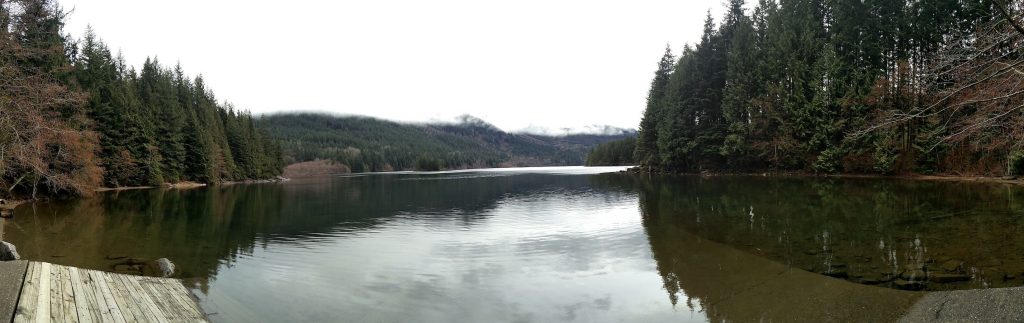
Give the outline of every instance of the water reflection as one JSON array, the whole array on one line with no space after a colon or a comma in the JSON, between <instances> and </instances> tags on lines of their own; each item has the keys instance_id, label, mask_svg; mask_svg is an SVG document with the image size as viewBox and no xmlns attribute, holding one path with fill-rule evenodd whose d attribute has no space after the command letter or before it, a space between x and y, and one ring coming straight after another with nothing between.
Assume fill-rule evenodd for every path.
<instances>
[{"instance_id":1,"label":"water reflection","mask_svg":"<svg viewBox=\"0 0 1024 323\"><path fill-rule=\"evenodd\" d=\"M146 190L103 194L94 198L19 207L14 220L1 222L4 239L14 243L26 258L110 271L121 257L173 259L215 322L335 321L499 322L600 321L873 321L893 319L921 295L898 289L940 289L1022 285L1024 239L1018 237L1024 210L1020 189L996 185L876 180L733 177L687 177L643 178L579 168L363 175L295 181L283 184L228 186L182 191Z\"/></svg>"},{"instance_id":2,"label":"water reflection","mask_svg":"<svg viewBox=\"0 0 1024 323\"><path fill-rule=\"evenodd\" d=\"M340 321L414 321L421 322L488 321L506 322L593 321L704 321L702 314L675 310L666 302L639 216L637 192L630 186L600 184L577 169L524 174L503 172L380 175L297 181L284 184L234 186L183 191L129 191L87 199L19 209L13 228L9 223L5 238L17 244L27 258L111 271L114 257L169 257L182 269L180 276L190 281L213 320L235 322Z\"/></svg>"},{"instance_id":3,"label":"water reflection","mask_svg":"<svg viewBox=\"0 0 1024 323\"><path fill-rule=\"evenodd\" d=\"M661 192L659 185L649 185L641 197L643 225L649 237L650 247L670 303L677 307L701 310L710 322L883 322L896 320L920 295L916 293L857 284L812 273L752 254L692 233L689 227L695 220L685 213L676 213L678 205L668 195L651 193ZM742 229L736 236L746 236L748 219L737 215ZM703 216L704 223L716 216ZM701 199L705 204L711 200Z\"/></svg>"},{"instance_id":4,"label":"water reflection","mask_svg":"<svg viewBox=\"0 0 1024 323\"><path fill-rule=\"evenodd\" d=\"M736 176L711 178L685 177L652 179L644 183L641 201L658 201L656 208L644 208L648 212L674 216L676 225L691 233L805 270L864 284L911 290L938 290L1014 286L1022 285L1024 238L1019 234L1024 228L1023 190L1019 187L996 184L859 179L774 178Z\"/></svg>"}]
</instances>

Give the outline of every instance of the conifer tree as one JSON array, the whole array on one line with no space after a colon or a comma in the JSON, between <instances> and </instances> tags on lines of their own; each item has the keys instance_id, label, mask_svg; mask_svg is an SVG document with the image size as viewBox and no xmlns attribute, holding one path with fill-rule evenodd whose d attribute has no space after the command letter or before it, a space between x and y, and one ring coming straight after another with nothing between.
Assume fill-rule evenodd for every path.
<instances>
[{"instance_id":1,"label":"conifer tree","mask_svg":"<svg viewBox=\"0 0 1024 323\"><path fill-rule=\"evenodd\" d=\"M660 60L653 80L652 80L647 99L647 105L639 128L639 132L636 145L635 159L645 165L651 165L654 158L658 155L657 144L657 124L662 116L663 118L662 106L669 81L672 71L675 59L670 47L666 46L665 52Z\"/></svg>"}]
</instances>

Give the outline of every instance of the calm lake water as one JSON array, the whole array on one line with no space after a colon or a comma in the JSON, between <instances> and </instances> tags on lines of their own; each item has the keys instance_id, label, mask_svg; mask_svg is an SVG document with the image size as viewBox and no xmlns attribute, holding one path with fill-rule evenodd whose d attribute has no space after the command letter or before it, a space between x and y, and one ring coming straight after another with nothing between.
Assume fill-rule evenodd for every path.
<instances>
[{"instance_id":1,"label":"calm lake water","mask_svg":"<svg viewBox=\"0 0 1024 323\"><path fill-rule=\"evenodd\" d=\"M127 258L171 258L213 321L232 322L657 322L844 319L891 320L921 294L905 290L946 290L1024 285L1024 189L1010 185L870 179L778 178L739 176L709 177L645 177L615 173L623 168L564 167L424 173L369 174L184 190L144 190L107 193L91 198L23 206L16 210L16 219L0 222L1 238L17 245L24 258L110 271Z\"/></svg>"}]
</instances>

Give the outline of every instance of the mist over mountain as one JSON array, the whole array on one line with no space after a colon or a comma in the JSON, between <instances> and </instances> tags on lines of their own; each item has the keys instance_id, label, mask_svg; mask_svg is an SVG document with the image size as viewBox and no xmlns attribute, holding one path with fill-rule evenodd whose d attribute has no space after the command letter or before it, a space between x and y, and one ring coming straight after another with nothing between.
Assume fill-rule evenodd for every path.
<instances>
[{"instance_id":1,"label":"mist over mountain","mask_svg":"<svg viewBox=\"0 0 1024 323\"><path fill-rule=\"evenodd\" d=\"M320 113L282 113L263 116L258 122L272 137L282 142L285 162L291 164L320 160L329 160L342 165L355 172L403 170L432 170L489 167L551 166L562 165L583 165L588 152L599 144L633 136L635 131L610 127L588 127L587 131L571 132L564 128L561 133L541 134L526 132L507 132L477 117L464 115L450 122L403 123L361 116L343 116Z\"/></svg>"},{"instance_id":2,"label":"mist over mountain","mask_svg":"<svg viewBox=\"0 0 1024 323\"><path fill-rule=\"evenodd\" d=\"M550 128L541 126L530 126L514 132L521 133L549 136L589 135L601 135L610 136L629 135L637 133L635 129L628 129L616 127L608 125L589 125L581 127Z\"/></svg>"}]
</instances>

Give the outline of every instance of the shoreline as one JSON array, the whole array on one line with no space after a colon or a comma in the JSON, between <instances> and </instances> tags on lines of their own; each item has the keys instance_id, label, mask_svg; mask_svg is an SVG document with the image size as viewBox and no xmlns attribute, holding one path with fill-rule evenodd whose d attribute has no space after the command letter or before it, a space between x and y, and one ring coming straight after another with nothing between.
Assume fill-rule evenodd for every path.
<instances>
[{"instance_id":1,"label":"shoreline","mask_svg":"<svg viewBox=\"0 0 1024 323\"><path fill-rule=\"evenodd\" d=\"M908 180L935 181L960 182L987 183L1017 185L1024 185L1024 177L1008 176L997 177L993 176L974 176L947 174L933 174L929 175L917 174L894 175L872 174L818 174L806 172L712 172L694 173L678 172L648 171L637 165L621 172L634 175L688 176L711 177L738 176L744 176L792 178L838 178L861 179L885 179Z\"/></svg>"},{"instance_id":2,"label":"shoreline","mask_svg":"<svg viewBox=\"0 0 1024 323\"><path fill-rule=\"evenodd\" d=\"M289 178L278 176L277 177L269 179L248 180L236 181L226 181L215 183L204 183L187 181L174 183L164 183L159 185L143 186L113 187L104 187L95 189L94 192L128 191L129 190L158 189L185 190L204 187L223 186L241 184L275 183L288 181L291 179Z\"/></svg>"},{"instance_id":3,"label":"shoreline","mask_svg":"<svg viewBox=\"0 0 1024 323\"><path fill-rule=\"evenodd\" d=\"M258 184L275 183L286 182L292 179L287 177L281 176L275 176L277 177L266 179L253 179L237 181L225 181L217 183L212 186L225 186L243 184Z\"/></svg>"},{"instance_id":4,"label":"shoreline","mask_svg":"<svg viewBox=\"0 0 1024 323\"><path fill-rule=\"evenodd\" d=\"M152 186L137 186L115 187L103 187L95 189L94 192L128 191L129 190L154 189L154 188L177 189L188 189L209 186L205 183L190 182L186 181L187 182L169 183L165 183L160 185Z\"/></svg>"},{"instance_id":5,"label":"shoreline","mask_svg":"<svg viewBox=\"0 0 1024 323\"><path fill-rule=\"evenodd\" d=\"M104 187L97 188L91 191L95 193L116 192L136 190L156 189L179 190L186 190L214 186L225 186L243 184L251 184L274 183L290 181L292 179L280 176L271 179L232 181L228 181L212 184L187 181L174 183L164 183L160 185L144 186ZM44 196L34 199L28 198L0 199L4 203L0 203L0 210L6 215L7 212L11 212L18 207L24 204L39 202L44 202L52 200L53 196ZM89 197L87 196L74 196L73 198Z\"/></svg>"},{"instance_id":6,"label":"shoreline","mask_svg":"<svg viewBox=\"0 0 1024 323\"><path fill-rule=\"evenodd\" d=\"M10 200L4 199L0 199L1 203L0 204L0 215L6 216L6 213L12 211L19 206L26 203L32 202L32 199L16 199Z\"/></svg>"}]
</instances>

